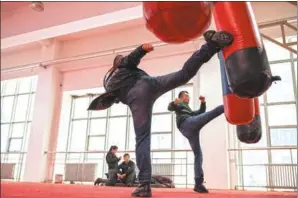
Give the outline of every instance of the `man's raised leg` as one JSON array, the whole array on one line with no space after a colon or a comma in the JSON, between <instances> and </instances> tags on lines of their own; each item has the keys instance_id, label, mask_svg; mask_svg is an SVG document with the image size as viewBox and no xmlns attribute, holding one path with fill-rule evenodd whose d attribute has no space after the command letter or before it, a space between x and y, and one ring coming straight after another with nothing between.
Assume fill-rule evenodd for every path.
<instances>
[{"instance_id":1,"label":"man's raised leg","mask_svg":"<svg viewBox=\"0 0 298 198\"><path fill-rule=\"evenodd\" d=\"M199 115L195 116L194 116L187 118L187 122L190 123L191 123L192 126L189 126L192 128L193 132L197 132L198 131L211 121L217 117L224 113L224 106L222 105L217 106L217 107L210 111L208 111Z\"/></svg>"},{"instance_id":2,"label":"man's raised leg","mask_svg":"<svg viewBox=\"0 0 298 198\"><path fill-rule=\"evenodd\" d=\"M181 70L166 75L155 77L155 82L154 87L156 91L156 98L157 98L167 92L180 86L185 84L194 77L203 64L207 62L220 50L224 47L229 45L232 43L233 39L232 35L225 31L219 32L211 31L207 31L204 36L207 42L186 61ZM230 39L223 39L227 37L230 37Z\"/></svg>"}]
</instances>

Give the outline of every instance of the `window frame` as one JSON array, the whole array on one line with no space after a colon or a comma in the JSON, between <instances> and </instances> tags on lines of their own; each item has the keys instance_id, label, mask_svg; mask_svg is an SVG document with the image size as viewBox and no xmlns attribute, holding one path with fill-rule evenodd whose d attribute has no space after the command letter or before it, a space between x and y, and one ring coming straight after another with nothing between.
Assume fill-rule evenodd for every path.
<instances>
[{"instance_id":1,"label":"window frame","mask_svg":"<svg viewBox=\"0 0 298 198\"><path fill-rule=\"evenodd\" d=\"M26 138L30 133L31 129L27 128L29 124L31 126L32 119L30 116L32 113L33 115L34 107L33 101L35 103L36 86L38 84L33 82L36 81L37 83L38 78L37 76L28 76L30 77L12 79L1 81L2 86L1 95L1 100L2 100L7 97L13 97L10 119L6 121L1 121L1 125L8 125L8 133L6 145L7 145L5 150L1 151L4 155L11 153L20 152L26 152L27 148L25 148L25 144ZM28 97L27 106L25 116L25 120L19 121L15 121L15 117L17 113L18 100L20 96L24 96L27 95ZM23 129L23 136L21 137L13 137L13 129L15 124L24 124ZM10 145L11 139L21 139L21 149L18 151L10 151ZM19 93L20 85L23 81L25 79L29 81L26 83L30 83L29 87L29 91ZM5 94L5 93L8 83L11 83L13 80L16 84L13 93ZM3 103L1 103L1 108L3 107ZM6 159L5 155L4 158L5 159Z\"/></svg>"}]
</instances>

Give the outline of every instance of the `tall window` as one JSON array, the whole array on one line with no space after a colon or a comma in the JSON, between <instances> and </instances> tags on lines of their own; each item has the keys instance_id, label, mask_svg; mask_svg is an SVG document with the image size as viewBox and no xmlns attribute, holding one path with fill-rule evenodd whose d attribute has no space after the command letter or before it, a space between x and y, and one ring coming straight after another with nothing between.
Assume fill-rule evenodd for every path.
<instances>
[{"instance_id":1,"label":"tall window","mask_svg":"<svg viewBox=\"0 0 298 198\"><path fill-rule=\"evenodd\" d=\"M70 154L58 154L60 160L59 165L56 161L55 172L63 173L65 167L60 163L74 163L89 162L96 163L98 167L97 176L103 176L107 169L105 161L105 155L102 153L70 153L72 152L95 151L107 151L111 145L117 145L120 151L131 150L135 150L135 134L131 112L127 106L121 103L115 104L109 109L102 111L86 111L89 104L97 95L84 95L80 96L73 96L69 103L71 103L69 124L62 123L67 126L64 131L59 131L58 148L59 151L64 151ZM168 104L176 98L181 90L187 90L192 98L193 88L192 84L189 84L168 92L161 96L155 103L153 108L151 142L151 148L154 150L184 149L190 148L176 127L175 116L167 110ZM155 163L172 163L170 151L163 153L153 153L152 158ZM135 154L130 152L132 159L135 158ZM193 108L193 103L189 105Z\"/></svg>"},{"instance_id":2,"label":"tall window","mask_svg":"<svg viewBox=\"0 0 298 198\"><path fill-rule=\"evenodd\" d=\"M14 164L14 179L20 180L23 168L24 170L25 154L24 154L27 150L29 133L30 135L32 116L35 99L35 93L37 85L37 76L32 76L34 77L30 77L1 81L1 163L9 163Z\"/></svg>"},{"instance_id":3,"label":"tall window","mask_svg":"<svg viewBox=\"0 0 298 198\"><path fill-rule=\"evenodd\" d=\"M297 146L297 103L296 99L297 89L297 60L294 56L294 54L270 42L265 42L265 45L270 63L270 65L273 75L277 75L281 76L282 81L273 84L269 90L264 95L260 97L263 137L257 144L247 145L249 144L240 144L241 148L254 147L289 147ZM270 168L266 164L297 164L297 149L295 150L272 150L242 151L242 161L244 165L242 171L243 177L243 186L268 186L273 176L269 177Z\"/></svg>"},{"instance_id":4,"label":"tall window","mask_svg":"<svg viewBox=\"0 0 298 198\"><path fill-rule=\"evenodd\" d=\"M34 106L37 77L29 77L11 80L1 81L1 152L19 152L27 150L27 136L29 135L33 108Z\"/></svg>"}]
</instances>

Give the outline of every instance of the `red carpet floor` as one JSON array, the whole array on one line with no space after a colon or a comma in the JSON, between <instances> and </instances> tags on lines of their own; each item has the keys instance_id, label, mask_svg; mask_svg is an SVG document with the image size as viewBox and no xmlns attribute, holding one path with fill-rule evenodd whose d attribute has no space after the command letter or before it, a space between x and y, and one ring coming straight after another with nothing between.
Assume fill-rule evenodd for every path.
<instances>
[{"instance_id":1,"label":"red carpet floor","mask_svg":"<svg viewBox=\"0 0 298 198\"><path fill-rule=\"evenodd\" d=\"M11 183L1 182L1 198L130 198L130 195L133 188L107 187L97 187L86 185L55 184L26 183ZM293 192L251 192L239 191L211 190L209 194L204 195L195 193L190 189L153 189L153 197L156 198L224 198L293 198L297 196L297 193Z\"/></svg>"}]
</instances>

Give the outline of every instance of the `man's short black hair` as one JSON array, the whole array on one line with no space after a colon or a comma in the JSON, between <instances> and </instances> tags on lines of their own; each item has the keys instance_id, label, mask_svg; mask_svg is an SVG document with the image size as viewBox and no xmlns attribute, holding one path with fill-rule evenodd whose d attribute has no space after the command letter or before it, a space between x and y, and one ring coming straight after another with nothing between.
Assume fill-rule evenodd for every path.
<instances>
[{"instance_id":1,"label":"man's short black hair","mask_svg":"<svg viewBox=\"0 0 298 198\"><path fill-rule=\"evenodd\" d=\"M178 98L181 98L183 94L187 93L188 95L188 91L187 91L183 90L185 91L180 91L178 95Z\"/></svg>"},{"instance_id":2,"label":"man's short black hair","mask_svg":"<svg viewBox=\"0 0 298 198\"><path fill-rule=\"evenodd\" d=\"M109 151L116 150L119 148L115 145L112 145L109 150Z\"/></svg>"},{"instance_id":3,"label":"man's short black hair","mask_svg":"<svg viewBox=\"0 0 298 198\"><path fill-rule=\"evenodd\" d=\"M123 156L124 158L128 156L129 157L131 156L127 153L126 152Z\"/></svg>"}]
</instances>

